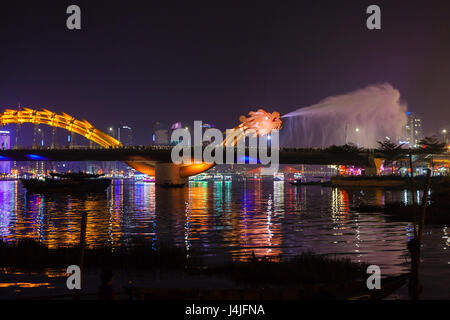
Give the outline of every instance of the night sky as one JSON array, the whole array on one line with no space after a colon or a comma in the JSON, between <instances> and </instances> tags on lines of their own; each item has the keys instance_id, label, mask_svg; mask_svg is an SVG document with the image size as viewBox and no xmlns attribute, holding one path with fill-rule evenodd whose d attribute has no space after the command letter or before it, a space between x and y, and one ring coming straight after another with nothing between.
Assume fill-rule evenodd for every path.
<instances>
[{"instance_id":1,"label":"night sky","mask_svg":"<svg viewBox=\"0 0 450 320\"><path fill-rule=\"evenodd\" d=\"M45 107L57 112L66 112L78 118L85 118L102 130L109 126L124 123L133 127L135 144L151 144L151 126L154 121L168 122L202 120L223 129L235 126L241 114L260 107L285 113L313 104L331 95L343 94L372 84L388 82L398 89L412 111L423 117L425 133L433 133L450 122L450 0L408 1L321 1L210 1L206 2L188 1L37 1L0 1L0 108L15 107L19 103L31 107ZM66 8L71 4L80 5L82 12L82 31L71 31L66 28ZM366 7L377 3L382 9L382 30L371 31L366 28Z\"/></svg>"}]
</instances>

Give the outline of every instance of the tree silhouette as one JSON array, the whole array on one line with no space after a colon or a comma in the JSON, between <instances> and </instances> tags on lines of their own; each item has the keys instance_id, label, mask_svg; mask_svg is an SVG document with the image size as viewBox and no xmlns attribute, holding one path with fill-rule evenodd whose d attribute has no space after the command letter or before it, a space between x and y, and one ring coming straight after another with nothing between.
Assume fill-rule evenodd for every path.
<instances>
[{"instance_id":1,"label":"tree silhouette","mask_svg":"<svg viewBox=\"0 0 450 320\"><path fill-rule=\"evenodd\" d=\"M426 137L419 142L424 152L430 154L439 154L445 152L445 148L446 146L445 142L440 142L439 138L435 135L427 137Z\"/></svg>"},{"instance_id":2,"label":"tree silhouette","mask_svg":"<svg viewBox=\"0 0 450 320\"><path fill-rule=\"evenodd\" d=\"M404 156L406 151L402 148L403 144L398 145L390 140L387 139L383 141L376 141L379 145L379 151L383 153L384 154L384 158L387 163L391 165L391 173L394 174L394 162Z\"/></svg>"},{"instance_id":3,"label":"tree silhouette","mask_svg":"<svg viewBox=\"0 0 450 320\"><path fill-rule=\"evenodd\" d=\"M361 152L365 149L361 148L360 148L356 145L352 143L347 143L347 144L339 146L333 145L327 148L328 151L338 153L356 153Z\"/></svg>"},{"instance_id":4,"label":"tree silhouette","mask_svg":"<svg viewBox=\"0 0 450 320\"><path fill-rule=\"evenodd\" d=\"M420 146L421 144L422 152L426 154L431 155L431 168L433 174L434 172L434 155L444 153L446 149L446 145L445 142L440 142L439 138L435 135L431 136L428 136L423 139L419 142Z\"/></svg>"}]
</instances>

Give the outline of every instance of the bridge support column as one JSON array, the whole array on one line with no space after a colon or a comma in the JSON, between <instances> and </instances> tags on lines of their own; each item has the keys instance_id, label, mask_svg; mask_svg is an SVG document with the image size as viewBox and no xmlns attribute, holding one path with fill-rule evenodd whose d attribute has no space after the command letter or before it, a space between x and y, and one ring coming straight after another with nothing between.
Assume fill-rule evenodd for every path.
<instances>
[{"instance_id":1,"label":"bridge support column","mask_svg":"<svg viewBox=\"0 0 450 320\"><path fill-rule=\"evenodd\" d=\"M179 187L183 186L187 183L188 179L187 177L181 177L180 172L181 166L171 163L156 163L155 168L155 181L156 185L167 187Z\"/></svg>"}]
</instances>

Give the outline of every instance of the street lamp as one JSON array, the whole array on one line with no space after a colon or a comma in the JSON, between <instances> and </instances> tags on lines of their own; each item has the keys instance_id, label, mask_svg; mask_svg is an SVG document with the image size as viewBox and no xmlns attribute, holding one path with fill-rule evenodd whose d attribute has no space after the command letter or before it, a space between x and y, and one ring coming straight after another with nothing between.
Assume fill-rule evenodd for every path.
<instances>
[{"instance_id":1,"label":"street lamp","mask_svg":"<svg viewBox=\"0 0 450 320\"><path fill-rule=\"evenodd\" d=\"M443 140L445 144L447 144L447 140L446 135L447 131L448 130L444 129L443 128L442 133L444 137L444 139Z\"/></svg>"},{"instance_id":2,"label":"street lamp","mask_svg":"<svg viewBox=\"0 0 450 320\"><path fill-rule=\"evenodd\" d=\"M359 135L358 134L360 130L361 129L357 128L355 129L356 135L356 143L359 148Z\"/></svg>"}]
</instances>

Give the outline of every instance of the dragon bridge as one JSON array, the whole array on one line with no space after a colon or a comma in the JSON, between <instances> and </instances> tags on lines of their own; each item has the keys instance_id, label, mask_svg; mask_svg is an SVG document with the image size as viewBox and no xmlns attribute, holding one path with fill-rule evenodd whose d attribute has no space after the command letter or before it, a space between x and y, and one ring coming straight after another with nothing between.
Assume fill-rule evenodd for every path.
<instances>
[{"instance_id":1,"label":"dragon bridge","mask_svg":"<svg viewBox=\"0 0 450 320\"><path fill-rule=\"evenodd\" d=\"M46 109L38 110L27 108L23 108L18 110L7 109L2 113L0 113L0 125L30 123L37 125L46 125L53 127L61 128L80 135L89 140L105 148L118 148L123 147L122 143L116 139L102 131L94 127L91 123L86 120L79 120L65 113L59 114ZM261 109L254 112L250 111L248 117L244 116L240 117L240 124L231 130L231 134L226 137L223 142L223 146L236 145L237 141L249 134L264 135L269 133L273 130L281 129L282 125L280 114L277 112L269 113ZM181 181L189 176L196 175L209 169L216 164L203 162L199 164L189 164L177 166L173 164L160 164L159 167L161 172L168 172L170 183L171 185L175 175L177 181ZM159 165L147 158L137 158L132 161L127 161L126 164L138 171L145 174L157 177L155 168ZM163 182L160 184L167 184Z\"/></svg>"}]
</instances>

